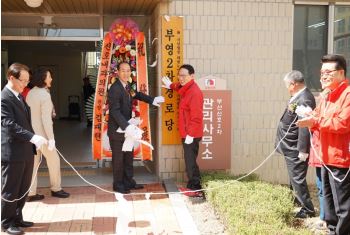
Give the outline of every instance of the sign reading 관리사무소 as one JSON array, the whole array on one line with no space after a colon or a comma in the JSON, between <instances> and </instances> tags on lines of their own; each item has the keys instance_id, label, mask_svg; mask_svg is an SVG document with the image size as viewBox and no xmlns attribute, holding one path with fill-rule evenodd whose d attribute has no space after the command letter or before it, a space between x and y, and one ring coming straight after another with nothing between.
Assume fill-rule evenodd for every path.
<instances>
[{"instance_id":1,"label":"sign reading \uad00\ub9ac\uc0ac\ubb34\uc18c","mask_svg":"<svg viewBox=\"0 0 350 235\"><path fill-rule=\"evenodd\" d=\"M204 98L203 109L203 115L204 127L202 140L200 143L199 151L197 161L200 169L230 169L231 159L231 90L202 90Z\"/></svg>"}]
</instances>

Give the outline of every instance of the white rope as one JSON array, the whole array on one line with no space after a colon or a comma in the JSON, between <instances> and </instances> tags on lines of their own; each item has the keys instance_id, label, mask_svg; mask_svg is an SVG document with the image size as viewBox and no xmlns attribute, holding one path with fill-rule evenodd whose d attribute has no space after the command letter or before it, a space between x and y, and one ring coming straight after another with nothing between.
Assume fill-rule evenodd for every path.
<instances>
[{"instance_id":1,"label":"white rope","mask_svg":"<svg viewBox=\"0 0 350 235\"><path fill-rule=\"evenodd\" d=\"M3 201L12 203L13 202L18 201L24 198L33 186L35 180L32 180L31 184L29 188L21 197L17 199L9 200L5 198L2 195L1 198ZM40 159L37 169L33 172L35 172L34 178L31 179L36 179L39 167L42 161L42 151L40 151L41 155L40 153Z\"/></svg>"},{"instance_id":2,"label":"white rope","mask_svg":"<svg viewBox=\"0 0 350 235\"><path fill-rule=\"evenodd\" d=\"M324 162L322 158L319 155L314 146L312 142L312 137L313 139L311 131L309 129L310 137L310 141L312 149L314 152L317 158L321 163L322 166L331 174L334 179L340 183L344 181L347 177L350 171L350 166L346 174L343 179L341 179L337 178L334 174L327 166Z\"/></svg>"},{"instance_id":3,"label":"white rope","mask_svg":"<svg viewBox=\"0 0 350 235\"><path fill-rule=\"evenodd\" d=\"M295 121L297 117L297 115L289 127L286 133L283 137L278 143L275 149L271 152L267 158L262 161L259 165L247 174L240 177L230 182L216 187L204 189L195 190L191 190L178 192L150 192L134 193L130 193L126 195L144 195L147 200L149 199L151 195L163 195L180 194L209 191L228 186L235 182L243 179L247 177L253 173L261 167L275 152L279 146L280 144L289 132L290 129L292 125ZM104 192L112 194L117 194L123 195L120 193L116 192L107 190L100 187L90 182L83 177L63 155L56 147L56 150L60 156L73 170L84 182ZM12 202L17 201L21 199L28 193L31 188L33 184L33 182L28 190L21 198L10 201L2 197L2 200L9 202ZM35 178L37 175L38 169L42 159L42 154L41 152L40 161L38 167L35 172Z\"/></svg>"},{"instance_id":4,"label":"white rope","mask_svg":"<svg viewBox=\"0 0 350 235\"><path fill-rule=\"evenodd\" d=\"M177 192L150 192L130 193L126 195L145 195L146 199L149 199L151 195L164 195L179 194L183 194L188 193L209 191L224 187L225 187L232 184L233 183L243 179L247 177L253 173L257 170L263 165L264 165L267 160L273 155L281 143L287 135L292 125L296 120L297 116L295 118L288 128L286 133L283 137L278 143L274 150L270 153L268 157L265 159L256 167L251 171L245 175L242 176L237 179L233 180L230 182L216 187L204 189L192 190ZM103 189L96 185L88 181L80 175L78 171L68 162L60 152L56 149L59 154L64 161L76 172L79 177L83 179L84 182L105 192L110 193L116 194L116 192L114 192Z\"/></svg>"},{"instance_id":5,"label":"white rope","mask_svg":"<svg viewBox=\"0 0 350 235\"><path fill-rule=\"evenodd\" d=\"M210 191L221 188L225 187L241 180L247 177L256 171L266 163L276 151L281 143L286 137L292 125L296 121L297 115L288 128L286 133L283 137L278 143L273 151L256 167L248 173L230 182L221 185L216 187L208 188L204 189L192 190L177 192L150 192L130 193L126 195L145 195L147 201L151 195L162 195L181 194L199 192ZM104 192L112 194L117 194L123 195L117 192L107 190L100 187L90 182L83 177L63 155L56 147L56 150L60 156L74 171L83 181L92 186ZM334 179L340 182L344 181L350 171L350 167L345 177L341 180L334 176L334 175L330 170L323 162L321 158L318 155L311 141L311 145L317 157L322 163L322 164L331 174ZM32 182L31 186L25 194L21 198L12 200L11 201L3 198L1 199L7 202L12 202L17 201L21 199L28 193L34 183ZM35 172L35 178L37 175L39 165ZM42 160L42 154L41 152L39 166ZM312 140L312 136L310 132L310 140Z\"/></svg>"},{"instance_id":6,"label":"white rope","mask_svg":"<svg viewBox=\"0 0 350 235\"><path fill-rule=\"evenodd\" d=\"M81 175L71 164L69 161L64 158L64 157L56 147L56 150L63 160L70 166L83 181L92 186L101 190L102 191L107 192L105 193L110 193L115 194L115 192L113 191L106 190L92 183L87 180L82 176Z\"/></svg>"}]
</instances>

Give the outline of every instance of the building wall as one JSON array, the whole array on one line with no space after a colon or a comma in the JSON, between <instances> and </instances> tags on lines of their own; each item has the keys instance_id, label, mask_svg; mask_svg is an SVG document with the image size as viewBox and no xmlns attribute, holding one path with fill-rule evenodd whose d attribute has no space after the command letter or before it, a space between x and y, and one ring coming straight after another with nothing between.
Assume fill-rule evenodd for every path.
<instances>
[{"instance_id":1,"label":"building wall","mask_svg":"<svg viewBox=\"0 0 350 235\"><path fill-rule=\"evenodd\" d=\"M158 145L161 146L158 150L158 160L156 164L156 174L162 179L167 179L172 178L182 182L185 178L185 162L184 164L182 145L161 145L161 134L161 127L154 131L156 131L157 136L160 136L158 139ZM161 68L160 64L159 64L161 60L160 56L161 40L160 42L161 34L161 19L162 15L169 14L169 7L168 3L164 2L160 2L155 9L152 15L151 20L151 35L158 39L153 46L153 50L158 52L158 63L157 70L155 76L159 78L163 75L160 73ZM160 95L161 84L160 80L161 79L157 79L155 83L155 87ZM161 126L161 112L158 112L157 118L157 122L159 127Z\"/></svg>"},{"instance_id":2,"label":"building wall","mask_svg":"<svg viewBox=\"0 0 350 235\"><path fill-rule=\"evenodd\" d=\"M276 129L279 120L289 96L282 80L283 76L292 69L292 57L293 5L291 0L249 0L244 1L232 0L205 1L193 0L189 1L173 0L167 5L162 2L153 15L171 15L184 16L184 62L193 65L196 71L196 77L199 78L210 74L227 80L228 89L232 90L232 123L233 131L231 161L231 174L243 174L252 170L273 151ZM181 146L162 146L160 153L160 176L164 178L174 178L181 179L184 175L179 173L184 170L184 165ZM282 156L275 154L257 172L262 179L272 182L288 183L288 178L284 160ZM157 24L159 32L161 26ZM155 21L157 17L153 17Z\"/></svg>"}]
</instances>

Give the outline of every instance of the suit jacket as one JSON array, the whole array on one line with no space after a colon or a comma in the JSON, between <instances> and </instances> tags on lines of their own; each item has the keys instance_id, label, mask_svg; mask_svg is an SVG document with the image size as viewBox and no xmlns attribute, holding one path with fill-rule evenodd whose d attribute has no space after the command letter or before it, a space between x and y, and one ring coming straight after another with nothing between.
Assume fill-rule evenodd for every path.
<instances>
[{"instance_id":1,"label":"suit jacket","mask_svg":"<svg viewBox=\"0 0 350 235\"><path fill-rule=\"evenodd\" d=\"M35 87L30 90L27 96L26 100L31 109L31 114L32 124L35 134L40 135L49 140L54 139L53 124L52 117L53 105L50 94L45 88L41 88Z\"/></svg>"},{"instance_id":2,"label":"suit jacket","mask_svg":"<svg viewBox=\"0 0 350 235\"><path fill-rule=\"evenodd\" d=\"M135 91L134 97L126 91L119 79L117 79L115 83L111 86L108 92L109 117L108 124L108 131L107 133L110 139L117 135L116 131L120 126L123 131L129 125L128 121L132 115L132 99L136 99L152 104L154 99L154 97L149 96L140 92Z\"/></svg>"},{"instance_id":3,"label":"suit jacket","mask_svg":"<svg viewBox=\"0 0 350 235\"><path fill-rule=\"evenodd\" d=\"M297 156L299 152L309 153L310 149L310 137L308 128L300 128L294 123L298 120L297 113L290 107L294 105L288 104L281 118L277 129L276 146L281 139L286 135L284 139L280 144L276 151L285 156ZM314 97L308 88L307 88L299 94L298 93L297 97L291 102L297 106L302 106L300 105L308 106L314 109L316 105ZM286 134L288 129L291 124L291 126L287 135Z\"/></svg>"},{"instance_id":4,"label":"suit jacket","mask_svg":"<svg viewBox=\"0 0 350 235\"><path fill-rule=\"evenodd\" d=\"M31 124L30 110L29 106L25 104L27 111L23 106L20 100L6 87L1 91L1 161L11 162L20 161L33 161L33 156L36 152L35 147L30 141L34 134Z\"/></svg>"}]
</instances>

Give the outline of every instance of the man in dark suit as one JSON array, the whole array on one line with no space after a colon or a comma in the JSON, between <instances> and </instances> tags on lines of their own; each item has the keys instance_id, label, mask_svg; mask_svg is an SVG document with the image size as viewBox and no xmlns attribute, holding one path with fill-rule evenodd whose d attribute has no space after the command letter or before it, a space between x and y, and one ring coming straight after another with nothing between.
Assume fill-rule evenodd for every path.
<instances>
[{"instance_id":1,"label":"man in dark suit","mask_svg":"<svg viewBox=\"0 0 350 235\"><path fill-rule=\"evenodd\" d=\"M127 136L137 136L140 130L135 125L128 123L132 116L132 100L137 99L159 107L160 103L164 102L164 98L162 96L152 97L137 91L136 89L129 86L133 85L129 81L131 74L131 69L129 63L123 62L118 65L118 72L119 78L110 88L108 92L109 115L108 128L108 133L112 154L113 180L113 190L117 192L125 194L130 192L130 189L143 189L142 185L137 184L133 178L133 151L122 151L122 147L125 140L125 134L116 132L119 127L126 132Z\"/></svg>"},{"instance_id":2,"label":"man in dark suit","mask_svg":"<svg viewBox=\"0 0 350 235\"><path fill-rule=\"evenodd\" d=\"M276 146L280 141L280 144L277 149L279 153L284 155L288 171L291 186L295 194L297 200L303 208L294 216L298 218L303 218L315 216L315 211L310 196L307 184L306 178L308 166L308 157L310 150L310 138L308 128L298 128L295 123L298 119L297 113L295 112L297 108L303 106L308 107L311 112L315 107L315 100L313 95L305 85L303 76L301 72L294 70L284 76L284 81L291 96L292 96L280 120L277 131Z\"/></svg>"},{"instance_id":3,"label":"man in dark suit","mask_svg":"<svg viewBox=\"0 0 350 235\"><path fill-rule=\"evenodd\" d=\"M27 66L17 63L13 63L9 68L7 74L7 84L1 93L1 161L2 185L1 220L2 230L10 234L23 234L22 227L32 227L34 223L23 220L22 210L24 206L29 189L33 172L34 154L36 153L35 146L39 148L48 141L41 136L35 135L31 125L30 109L20 94L29 82L29 70Z\"/></svg>"}]
</instances>

